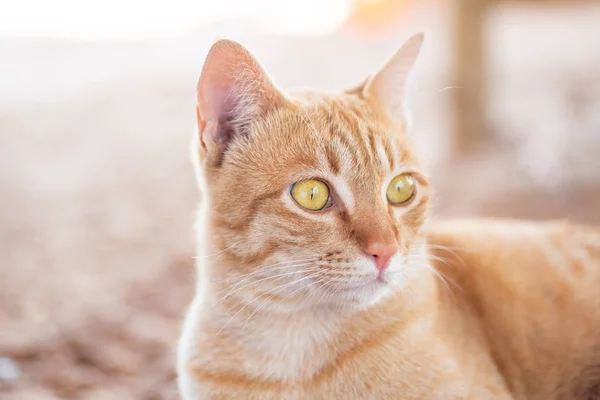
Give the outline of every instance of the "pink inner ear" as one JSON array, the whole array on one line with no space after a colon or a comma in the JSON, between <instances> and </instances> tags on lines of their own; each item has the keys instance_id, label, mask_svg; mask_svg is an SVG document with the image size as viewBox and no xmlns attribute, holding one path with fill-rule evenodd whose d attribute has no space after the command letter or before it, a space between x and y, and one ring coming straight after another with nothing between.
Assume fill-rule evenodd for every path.
<instances>
[{"instance_id":1,"label":"pink inner ear","mask_svg":"<svg viewBox=\"0 0 600 400\"><path fill-rule=\"evenodd\" d=\"M274 86L258 63L246 49L237 43L227 40L221 40L213 45L206 59L197 87L197 106L201 140L206 149L214 153L222 153L233 136L243 130L245 124L258 117L260 113L280 103L283 97Z\"/></svg>"},{"instance_id":2,"label":"pink inner ear","mask_svg":"<svg viewBox=\"0 0 600 400\"><path fill-rule=\"evenodd\" d=\"M236 69L241 69L245 66L233 57L230 51L225 51L214 48L219 44L216 44L210 52L205 63L203 70L197 85L197 103L200 114L204 120L218 122L221 117L231 113L234 107L233 100L237 97L235 94L236 86L235 78Z\"/></svg>"}]
</instances>

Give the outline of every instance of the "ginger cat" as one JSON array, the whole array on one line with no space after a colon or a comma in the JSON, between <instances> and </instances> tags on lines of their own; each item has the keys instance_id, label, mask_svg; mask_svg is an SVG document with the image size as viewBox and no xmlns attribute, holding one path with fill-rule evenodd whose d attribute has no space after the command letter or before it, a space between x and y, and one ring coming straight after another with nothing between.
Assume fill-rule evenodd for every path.
<instances>
[{"instance_id":1,"label":"ginger cat","mask_svg":"<svg viewBox=\"0 0 600 400\"><path fill-rule=\"evenodd\" d=\"M198 223L199 236L197 294L188 312L178 352L179 388L184 399L600 399L600 231L564 223L535 223L488 220L427 222L427 211L430 188L407 139L403 104L407 77L419 52L424 37L418 34L407 41L385 66L358 86L340 94L316 93L282 94L247 50L230 40L216 41L208 55L197 87L198 134L194 135L193 157L202 194Z\"/></svg>"}]
</instances>

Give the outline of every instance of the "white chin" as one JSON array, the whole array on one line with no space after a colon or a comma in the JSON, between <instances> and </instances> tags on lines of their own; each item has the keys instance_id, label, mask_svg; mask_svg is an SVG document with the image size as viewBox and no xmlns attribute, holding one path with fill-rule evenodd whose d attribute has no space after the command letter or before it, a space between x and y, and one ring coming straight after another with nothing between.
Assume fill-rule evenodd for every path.
<instances>
[{"instance_id":1,"label":"white chin","mask_svg":"<svg viewBox=\"0 0 600 400\"><path fill-rule=\"evenodd\" d=\"M356 287L342 288L334 294L335 302L343 306L347 306L350 308L362 308L374 305L379 303L386 298L390 297L394 292L394 288L390 283L377 280L375 280L366 284Z\"/></svg>"}]
</instances>

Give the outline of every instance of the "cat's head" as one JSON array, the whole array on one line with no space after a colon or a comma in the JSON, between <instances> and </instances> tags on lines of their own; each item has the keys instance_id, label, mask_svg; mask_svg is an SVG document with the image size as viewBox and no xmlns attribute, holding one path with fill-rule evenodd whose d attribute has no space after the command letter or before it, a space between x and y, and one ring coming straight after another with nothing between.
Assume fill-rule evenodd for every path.
<instances>
[{"instance_id":1,"label":"cat's head","mask_svg":"<svg viewBox=\"0 0 600 400\"><path fill-rule=\"evenodd\" d=\"M416 35L406 42L388 62L359 86L338 94L307 92L292 97L283 93L274 85L260 65L247 50L235 42L222 40L214 44L207 57L197 87L197 111L199 131L194 140L193 151L204 202L203 225L206 233L201 243L202 266L218 295L263 303L266 308L289 309L327 305L354 308L367 306L401 290L415 274L415 262L423 255L423 242L418 232L424 221L428 202L428 183L408 142L403 108L407 76L417 57L423 40L423 35Z\"/></svg>"}]
</instances>

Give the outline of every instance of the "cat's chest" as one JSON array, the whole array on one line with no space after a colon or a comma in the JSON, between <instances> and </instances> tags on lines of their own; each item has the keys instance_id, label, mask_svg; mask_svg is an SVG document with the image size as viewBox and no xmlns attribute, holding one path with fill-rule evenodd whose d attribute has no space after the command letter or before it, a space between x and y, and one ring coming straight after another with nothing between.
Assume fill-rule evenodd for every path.
<instances>
[{"instance_id":1,"label":"cat's chest","mask_svg":"<svg viewBox=\"0 0 600 400\"><path fill-rule=\"evenodd\" d=\"M270 378L290 382L304 381L311 378L335 357L337 350L335 345L336 339L340 333L340 325L333 320L326 323L316 323L310 320L298 320L292 327L280 322L263 325L259 335L249 335L243 342L248 355L257 355L261 362L261 375Z\"/></svg>"}]
</instances>

